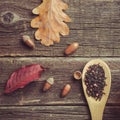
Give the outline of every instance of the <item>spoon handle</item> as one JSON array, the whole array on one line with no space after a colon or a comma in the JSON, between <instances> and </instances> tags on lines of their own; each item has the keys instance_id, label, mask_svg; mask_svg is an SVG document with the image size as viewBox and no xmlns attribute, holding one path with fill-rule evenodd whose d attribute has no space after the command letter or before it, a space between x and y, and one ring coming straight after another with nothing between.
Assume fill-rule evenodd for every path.
<instances>
[{"instance_id":1,"label":"spoon handle","mask_svg":"<svg viewBox=\"0 0 120 120\"><path fill-rule=\"evenodd\" d=\"M92 120L102 120L102 118L103 114L99 112L95 112L97 113L91 114Z\"/></svg>"},{"instance_id":2,"label":"spoon handle","mask_svg":"<svg viewBox=\"0 0 120 120\"><path fill-rule=\"evenodd\" d=\"M91 109L91 114L92 120L102 120L104 108L100 106L93 106L91 107L92 111Z\"/></svg>"}]
</instances>

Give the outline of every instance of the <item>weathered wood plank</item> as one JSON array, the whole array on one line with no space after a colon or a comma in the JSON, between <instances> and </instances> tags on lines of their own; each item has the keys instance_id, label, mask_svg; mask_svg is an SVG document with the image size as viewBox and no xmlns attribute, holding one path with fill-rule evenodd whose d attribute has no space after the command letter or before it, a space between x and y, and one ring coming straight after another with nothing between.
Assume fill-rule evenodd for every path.
<instances>
[{"instance_id":1,"label":"weathered wood plank","mask_svg":"<svg viewBox=\"0 0 120 120\"><path fill-rule=\"evenodd\" d=\"M81 104L85 105L86 103L83 93L81 82L75 81L73 80L72 76L74 71L77 70L82 70L84 66L90 59L88 58L65 58L67 59L61 58L39 58L34 57L30 58L1 58L0 61L0 70L1 68L0 76L0 95L1 93L0 100L0 105L57 105L72 104L76 105L77 104ZM23 89L15 91L15 92L9 95L4 95L2 94L4 90L5 85L11 73L17 69L24 65L31 64L34 63L42 64L44 67L49 68L41 77L41 80L30 84ZM120 87L120 79L119 81L120 76L119 71L120 73L120 59L118 58L113 58L115 59L109 58L103 58L103 60L107 62L107 63L110 67L112 74L112 84L110 96L108 100L108 105L120 105L120 100L119 102L120 96L120 92L118 91ZM56 80L54 85L51 89L51 90L46 93L43 93L42 90L44 82L47 78L53 76ZM70 83L72 87L72 89L69 95L65 98L60 98L60 96L61 90L66 83Z\"/></svg>"},{"instance_id":2,"label":"weathered wood plank","mask_svg":"<svg viewBox=\"0 0 120 120\"><path fill-rule=\"evenodd\" d=\"M21 36L25 34L30 35L34 40L33 36L35 29L30 28L30 23L31 19L35 17L31 12L33 8L34 8L40 4L41 0L26 0L22 1L14 0L0 0L0 62L0 120L15 120L13 119L22 120L22 119L29 120L29 119L36 120L57 120L81 120L90 120L90 113L83 92L81 82L77 81L74 81L72 75L75 70L82 70L84 66L91 58L79 58L82 57L100 57L105 60L110 67L112 74L112 83L110 95L105 110L103 117L103 120L119 120L120 116L120 94L119 90L120 86L120 57L120 15L120 0L63 0L69 4L69 8L66 12L72 19L72 23L69 23L70 29L70 35L65 37L61 37L61 42L50 47L46 47L39 44L39 41L35 41L36 46L35 50L31 50L24 45L21 41ZM4 95L3 92L7 81L11 73L22 66L34 63L42 64L45 67L49 68L43 75L42 73L41 79L32 83L28 85L23 89L20 89L9 95ZM63 52L67 45L74 41L79 42L80 48L69 58L64 56ZM47 93L43 93L42 90L44 84L44 80L52 76L55 78L55 84ZM64 98L60 98L61 90L66 83L71 83L72 89L68 96ZM16 56L22 56L20 58L16 58ZM5 56L13 56L11 57L3 57ZM104 56L109 58L102 58Z\"/></svg>"},{"instance_id":3,"label":"weathered wood plank","mask_svg":"<svg viewBox=\"0 0 120 120\"><path fill-rule=\"evenodd\" d=\"M61 41L60 44L56 44L53 46L49 47L45 47L41 45L40 45L39 41L35 41L36 47L36 49L32 51L24 46L21 42L21 37L23 34L27 34L31 36L33 39L33 34L35 30L30 27L30 23L31 19L35 17L31 12L33 8L37 6L41 2L38 0L34 1L32 0L28 1L28 0L21 1L23 2L12 0L5 0L7 1L1 0L0 3L0 56L64 56L63 52L67 45L75 41L79 41L80 47L76 53L71 56L120 56L120 43L119 39L120 35L120 17L119 4L120 4L119 0L97 0L99 1L93 0L64 0L69 4L69 8L67 11L68 15L72 18L73 22L69 24L70 28L70 35L65 37L61 37Z\"/></svg>"},{"instance_id":4,"label":"weathered wood plank","mask_svg":"<svg viewBox=\"0 0 120 120\"><path fill-rule=\"evenodd\" d=\"M31 119L34 120L38 119L43 120L62 120L60 119L67 120L91 120L86 100L85 100L81 84L81 82L75 81L73 80L72 75L75 70L83 69L84 65L91 59L89 58L79 58L79 56L84 57L100 57L107 62L111 69L112 75L112 85L110 94L105 111L103 116L103 120L119 120L120 116L120 91L119 93L120 83L119 79L120 77L120 43L119 39L120 35L120 0L63 0L69 4L69 9L66 11L69 16L71 16L73 22L69 23L70 29L70 35L65 37L61 37L61 42L50 47L45 47L40 45L38 41L35 41L36 47L33 51L24 46L21 40L21 36L25 34L30 35L34 40L33 36L35 29L30 28L30 23L31 19L35 17L31 12L34 7L38 6L41 0L26 0L22 1L10 0L0 0L0 56L4 58L1 58L0 59L0 120L13 120L15 119L20 120L24 119L27 120ZM30 84L23 89L18 90L13 93L9 95L4 95L3 92L7 81L11 73L22 66L34 63L41 64L49 69L43 75L42 73L41 79ZM68 44L72 43L74 41L78 41L81 47L73 54L71 58L65 57L63 53ZM56 79L54 86L46 93L42 93L42 88L44 84L44 80L52 76ZM70 94L64 98L60 98L61 90L66 83L70 83L72 87ZM14 58L15 56L26 56L22 58ZM3 56L12 56L14 57L5 58ZM102 58L102 56L106 56L111 58ZM34 57L36 56L41 56L42 58ZM27 56L31 56L31 58L27 58ZM50 57L54 56L54 58Z\"/></svg>"},{"instance_id":5,"label":"weathered wood plank","mask_svg":"<svg viewBox=\"0 0 120 120\"><path fill-rule=\"evenodd\" d=\"M0 107L0 119L3 120L13 120L15 119L19 120L23 119L27 120L31 119L32 120L38 119L39 120L62 120L60 119L67 120L81 120L79 119L86 120L90 120L90 114L87 106L81 106L77 105L79 106L33 106L13 107ZM120 114L120 107L118 106L106 106L103 116L103 120L119 120ZM114 114L113 112L114 110Z\"/></svg>"}]
</instances>

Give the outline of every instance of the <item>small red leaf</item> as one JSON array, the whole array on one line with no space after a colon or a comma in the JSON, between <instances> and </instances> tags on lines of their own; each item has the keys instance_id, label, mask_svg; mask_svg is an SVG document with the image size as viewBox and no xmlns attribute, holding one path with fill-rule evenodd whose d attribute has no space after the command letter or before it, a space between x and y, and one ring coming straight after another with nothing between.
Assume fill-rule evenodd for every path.
<instances>
[{"instance_id":1,"label":"small red leaf","mask_svg":"<svg viewBox=\"0 0 120 120\"><path fill-rule=\"evenodd\" d=\"M22 88L24 87L31 82L35 80L40 78L41 74L44 70L44 69L41 65L37 64L31 64L33 65L28 65L23 67L12 73L12 76L11 74L10 78L7 83L4 93L5 93L7 94L12 92L18 89L18 88Z\"/></svg>"}]
</instances>

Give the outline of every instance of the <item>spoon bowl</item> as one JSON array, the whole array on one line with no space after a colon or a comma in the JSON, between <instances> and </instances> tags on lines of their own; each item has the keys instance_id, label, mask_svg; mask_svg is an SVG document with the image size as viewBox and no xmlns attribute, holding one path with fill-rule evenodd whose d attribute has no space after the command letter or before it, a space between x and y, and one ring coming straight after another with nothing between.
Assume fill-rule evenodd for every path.
<instances>
[{"instance_id":1,"label":"spoon bowl","mask_svg":"<svg viewBox=\"0 0 120 120\"><path fill-rule=\"evenodd\" d=\"M110 92L111 82L111 73L109 68L107 64L103 61L99 59L95 59L93 60L92 60L86 64L83 70L82 79L82 84L84 92L86 99L87 100L91 115L92 120L102 120L104 110L108 97ZM105 73L105 77L106 77L105 81L107 85L105 86L103 92L106 93L102 95L102 97L100 101L95 99L95 98L92 97L87 95L86 90L87 86L85 84L85 75L88 69L91 65L95 65L93 64L99 64L103 69Z\"/></svg>"}]
</instances>

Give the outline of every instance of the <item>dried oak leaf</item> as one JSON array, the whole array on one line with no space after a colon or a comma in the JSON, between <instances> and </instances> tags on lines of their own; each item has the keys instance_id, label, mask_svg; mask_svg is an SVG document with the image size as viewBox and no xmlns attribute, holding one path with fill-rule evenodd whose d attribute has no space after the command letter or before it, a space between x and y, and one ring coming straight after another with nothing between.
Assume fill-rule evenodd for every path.
<instances>
[{"instance_id":1,"label":"dried oak leaf","mask_svg":"<svg viewBox=\"0 0 120 120\"><path fill-rule=\"evenodd\" d=\"M62 11L65 10L68 8L68 5L61 0L43 0L43 3L39 6L32 10L33 14L39 14L39 16L35 18L31 21L31 27L34 28L38 28L38 29L35 33L35 37L37 40L41 40L41 44L45 44L43 45L48 46L55 44L53 43L55 42L59 43L60 41L60 34L64 36L64 35L68 35L69 33L69 27L63 22L71 22L71 19Z\"/></svg>"},{"instance_id":2,"label":"dried oak leaf","mask_svg":"<svg viewBox=\"0 0 120 120\"><path fill-rule=\"evenodd\" d=\"M12 76L11 74L9 81L8 79L7 83L4 93L7 94L12 92L18 89L18 88L22 88L24 87L29 83L39 78L40 78L41 73L45 70L44 69L41 65L37 64L31 64L33 65L28 65L23 67L12 73Z\"/></svg>"}]
</instances>

